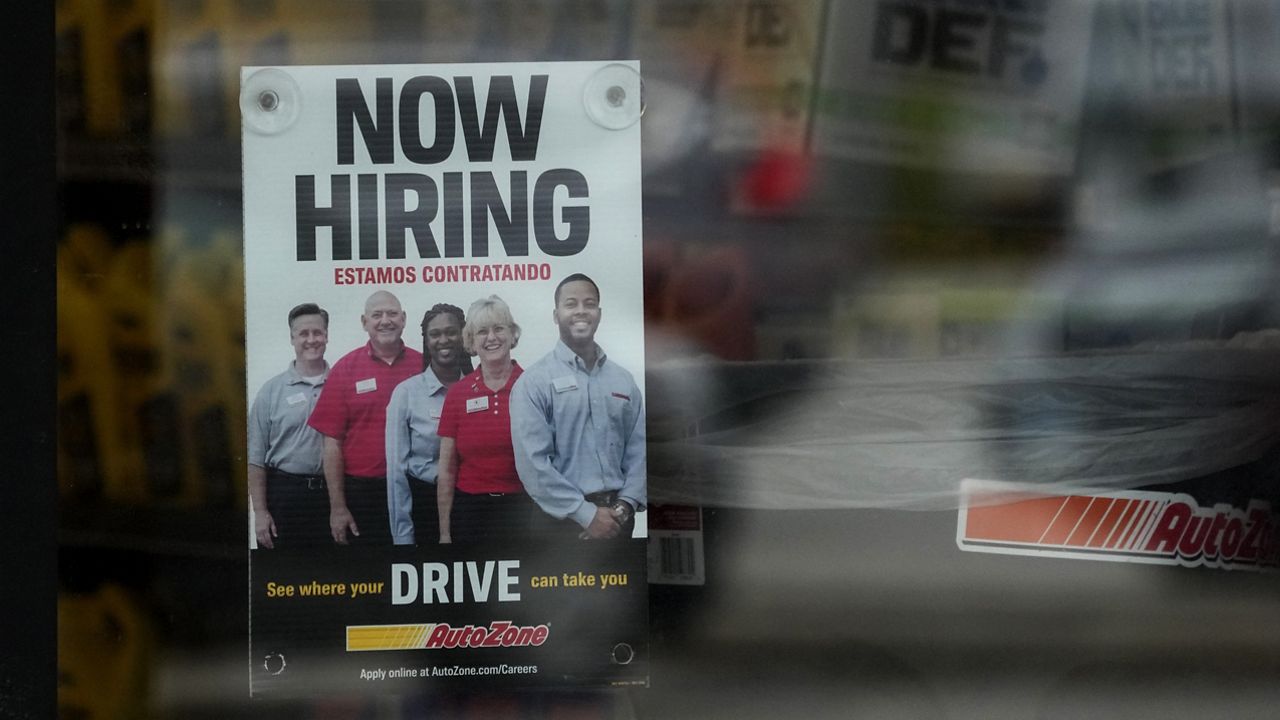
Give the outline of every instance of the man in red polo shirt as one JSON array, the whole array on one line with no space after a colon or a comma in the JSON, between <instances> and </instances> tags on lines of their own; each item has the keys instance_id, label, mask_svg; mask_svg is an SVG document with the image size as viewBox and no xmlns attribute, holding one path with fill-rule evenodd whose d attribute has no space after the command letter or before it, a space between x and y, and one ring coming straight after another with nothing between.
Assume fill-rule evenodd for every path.
<instances>
[{"instance_id":1,"label":"man in red polo shirt","mask_svg":"<svg viewBox=\"0 0 1280 720\"><path fill-rule=\"evenodd\" d=\"M399 383L422 371L422 354L404 345L401 336L407 319L399 300L389 292L377 291L366 300L361 322L369 337L369 343L346 354L331 369L326 384L308 421L309 425L323 435L324 473L329 497L331 534L337 544L391 544L386 485L385 425L386 409L393 390Z\"/></svg>"}]
</instances>

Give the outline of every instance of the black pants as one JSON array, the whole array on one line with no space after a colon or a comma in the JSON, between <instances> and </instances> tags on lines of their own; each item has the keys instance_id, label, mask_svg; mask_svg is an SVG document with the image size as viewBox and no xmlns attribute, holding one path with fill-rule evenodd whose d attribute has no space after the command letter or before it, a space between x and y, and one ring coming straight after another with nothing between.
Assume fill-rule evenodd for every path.
<instances>
[{"instance_id":1,"label":"black pants","mask_svg":"<svg viewBox=\"0 0 1280 720\"><path fill-rule=\"evenodd\" d=\"M348 531L348 542L352 545L392 545L387 497L386 477L372 478L347 475L345 479L345 495L348 508L352 515L360 532L359 537Z\"/></svg>"},{"instance_id":2,"label":"black pants","mask_svg":"<svg viewBox=\"0 0 1280 720\"><path fill-rule=\"evenodd\" d=\"M437 493L437 486L433 483L421 481L413 477L407 477L412 499L411 520L413 524L416 544L421 545L433 545L438 543L439 537L439 523Z\"/></svg>"},{"instance_id":3,"label":"black pants","mask_svg":"<svg viewBox=\"0 0 1280 720\"><path fill-rule=\"evenodd\" d=\"M452 542L459 544L472 544L480 541L500 539L528 540L532 513L538 509L526 493L492 494L469 494L455 489L450 518Z\"/></svg>"},{"instance_id":4,"label":"black pants","mask_svg":"<svg viewBox=\"0 0 1280 720\"><path fill-rule=\"evenodd\" d=\"M272 515L278 536L272 541L275 548L303 547L331 544L332 540L329 528L329 505L326 486L322 476L303 476L284 472L274 468L266 468L266 481L267 511Z\"/></svg>"}]
</instances>

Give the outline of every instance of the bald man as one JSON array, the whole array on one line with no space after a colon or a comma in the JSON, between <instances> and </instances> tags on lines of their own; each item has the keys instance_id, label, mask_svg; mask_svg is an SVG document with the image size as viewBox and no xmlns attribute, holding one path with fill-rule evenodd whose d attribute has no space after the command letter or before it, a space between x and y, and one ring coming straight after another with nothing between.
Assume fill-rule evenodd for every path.
<instances>
[{"instance_id":1,"label":"bald man","mask_svg":"<svg viewBox=\"0 0 1280 720\"><path fill-rule=\"evenodd\" d=\"M395 295L379 290L367 299L360 321L370 341L340 358L330 371L325 387L308 421L309 425L324 436L323 447L324 472L329 498L331 535L337 544L392 544L386 489L385 415L392 392L398 384L421 371L422 354L404 344L401 337L407 317Z\"/></svg>"}]
</instances>

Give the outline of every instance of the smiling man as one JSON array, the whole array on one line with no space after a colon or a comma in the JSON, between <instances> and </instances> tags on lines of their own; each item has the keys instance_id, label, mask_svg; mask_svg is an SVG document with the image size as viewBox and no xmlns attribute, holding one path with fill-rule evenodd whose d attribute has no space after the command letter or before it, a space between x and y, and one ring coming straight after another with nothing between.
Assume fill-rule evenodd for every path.
<instances>
[{"instance_id":1,"label":"smiling man","mask_svg":"<svg viewBox=\"0 0 1280 720\"><path fill-rule=\"evenodd\" d=\"M552 352L527 369L513 387L511 397L512 438L518 474L528 493L563 529L595 540L631 536L635 512L644 508L646 496L645 414L641 394L631 374L608 357L594 339L602 316L599 288L586 274L572 274L556 286L553 316L560 338Z\"/></svg>"},{"instance_id":2,"label":"smiling man","mask_svg":"<svg viewBox=\"0 0 1280 720\"><path fill-rule=\"evenodd\" d=\"M404 344L401 338L407 318L398 299L387 291L377 291L367 299L360 323L370 339L366 344L348 353L335 364L308 424L324 436L324 473L329 497L329 527L333 540L339 544L391 544L387 499L385 434L387 406L395 386L422 370L422 354Z\"/></svg>"},{"instance_id":3,"label":"smiling man","mask_svg":"<svg viewBox=\"0 0 1280 720\"><path fill-rule=\"evenodd\" d=\"M284 372L267 381L256 396L248 419L248 482L254 513L255 531L258 547L269 548L323 544L329 536L324 478L321 474L323 437L307 424L309 414L316 405L330 368L324 358L327 345L328 313L314 303L304 303L293 308L288 315L289 337L296 356Z\"/></svg>"}]
</instances>

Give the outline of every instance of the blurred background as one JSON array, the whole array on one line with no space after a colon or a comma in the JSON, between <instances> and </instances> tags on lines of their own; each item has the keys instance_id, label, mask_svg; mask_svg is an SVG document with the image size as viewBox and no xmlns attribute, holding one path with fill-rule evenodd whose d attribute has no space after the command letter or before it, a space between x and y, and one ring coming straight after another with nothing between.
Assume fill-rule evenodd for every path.
<instances>
[{"instance_id":1,"label":"blurred background","mask_svg":"<svg viewBox=\"0 0 1280 720\"><path fill-rule=\"evenodd\" d=\"M1186 492L1203 507L1280 499L1280 3L1263 0L736 0L370 0L57 0L59 709L63 718L387 717L758 718L783 716L888 718L1275 717L1280 700L1280 583L1269 573L963 553L956 546L960 479L984 477L1045 487ZM238 83L240 65L531 61L639 59L644 78L643 181L650 498L673 531L654 537L651 570L651 689L414 698L326 696L289 704L248 699L244 348Z\"/></svg>"}]
</instances>

